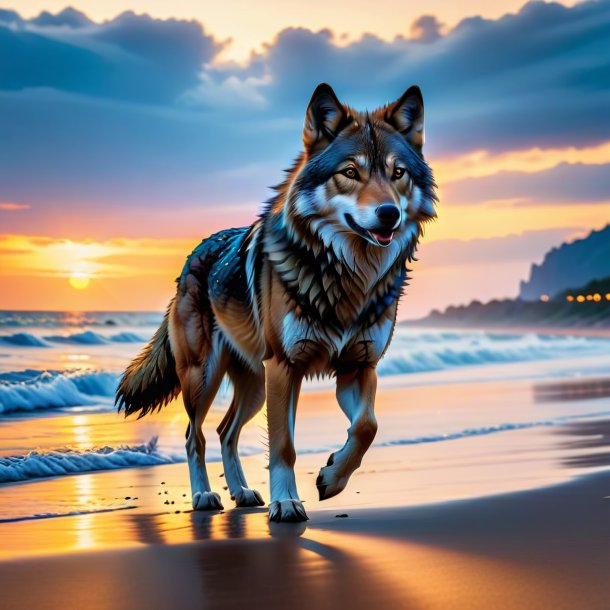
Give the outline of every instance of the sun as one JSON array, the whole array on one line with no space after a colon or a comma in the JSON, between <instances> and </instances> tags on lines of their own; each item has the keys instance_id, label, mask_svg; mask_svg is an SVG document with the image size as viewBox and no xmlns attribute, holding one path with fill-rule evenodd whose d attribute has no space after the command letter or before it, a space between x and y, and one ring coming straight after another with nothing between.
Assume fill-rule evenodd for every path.
<instances>
[{"instance_id":1,"label":"sun","mask_svg":"<svg viewBox=\"0 0 610 610\"><path fill-rule=\"evenodd\" d=\"M91 275L87 273L81 272L73 272L69 278L69 284L74 288L78 290L83 290L87 288L90 283Z\"/></svg>"}]
</instances>

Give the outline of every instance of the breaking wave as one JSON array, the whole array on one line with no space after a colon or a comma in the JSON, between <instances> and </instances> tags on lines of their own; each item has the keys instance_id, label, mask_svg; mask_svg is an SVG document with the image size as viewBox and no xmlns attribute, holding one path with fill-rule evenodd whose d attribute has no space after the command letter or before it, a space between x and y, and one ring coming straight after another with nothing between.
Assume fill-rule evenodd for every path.
<instances>
[{"instance_id":1,"label":"breaking wave","mask_svg":"<svg viewBox=\"0 0 610 610\"><path fill-rule=\"evenodd\" d=\"M78 450L66 448L47 452L40 452L34 451L25 455L0 457L0 483L6 483L24 481L33 479L51 477L97 471L166 464L185 461L181 458L160 454L157 449L157 437L153 437L149 443L136 446L103 447L89 450Z\"/></svg>"},{"instance_id":2,"label":"breaking wave","mask_svg":"<svg viewBox=\"0 0 610 610\"><path fill-rule=\"evenodd\" d=\"M99 371L81 371L25 370L27 371L0 373L0 414L35 411L36 410L99 404L101 399L107 399L113 397L118 383L118 376L110 373Z\"/></svg>"},{"instance_id":3,"label":"breaking wave","mask_svg":"<svg viewBox=\"0 0 610 610\"><path fill-rule=\"evenodd\" d=\"M50 347L54 344L83 345L105 345L115 343L139 343L148 340L135 333L131 332L122 332L112 335L103 335L90 330L66 335L53 335L40 337L29 333L17 333L10 335L0 335L0 344L21 347Z\"/></svg>"},{"instance_id":4,"label":"breaking wave","mask_svg":"<svg viewBox=\"0 0 610 610\"><path fill-rule=\"evenodd\" d=\"M50 347L47 343L38 337L35 336L28 333L15 333L17 334L0 336L0 344L23 347Z\"/></svg>"},{"instance_id":5,"label":"breaking wave","mask_svg":"<svg viewBox=\"0 0 610 610\"><path fill-rule=\"evenodd\" d=\"M437 371L463 366L510 363L567 358L581 356L610 355L610 340L604 338L533 334L506 334L470 331L466 332L415 332L398 328L386 355L380 362L377 368L380 375L393 375Z\"/></svg>"}]
</instances>

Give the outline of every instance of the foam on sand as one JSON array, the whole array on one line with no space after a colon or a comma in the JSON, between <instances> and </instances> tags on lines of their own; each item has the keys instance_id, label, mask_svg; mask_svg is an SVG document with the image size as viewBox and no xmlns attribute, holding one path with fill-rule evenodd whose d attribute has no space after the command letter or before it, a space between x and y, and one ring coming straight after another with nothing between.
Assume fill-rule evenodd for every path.
<instances>
[{"instance_id":1,"label":"foam on sand","mask_svg":"<svg viewBox=\"0 0 610 610\"><path fill-rule=\"evenodd\" d=\"M64 448L46 452L33 451L24 455L0 457L0 483L5 483L23 481L34 479L106 470L166 464L183 461L183 459L175 456L163 455L157 451L157 437L153 437L148 443L136 446L105 447L83 450Z\"/></svg>"}]
</instances>

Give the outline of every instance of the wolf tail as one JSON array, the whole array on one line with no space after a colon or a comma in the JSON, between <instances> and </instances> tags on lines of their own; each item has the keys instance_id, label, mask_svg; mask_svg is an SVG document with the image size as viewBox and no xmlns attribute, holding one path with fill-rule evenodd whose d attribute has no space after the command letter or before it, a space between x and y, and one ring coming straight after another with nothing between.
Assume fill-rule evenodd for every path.
<instances>
[{"instance_id":1,"label":"wolf tail","mask_svg":"<svg viewBox=\"0 0 610 610\"><path fill-rule=\"evenodd\" d=\"M119 383L116 394L115 403L119 412L124 409L126 416L137 413L139 418L160 409L179 395L181 390L174 357L171 350L168 328L170 311L173 305L173 299L169 305L161 325L148 344L126 369Z\"/></svg>"}]
</instances>

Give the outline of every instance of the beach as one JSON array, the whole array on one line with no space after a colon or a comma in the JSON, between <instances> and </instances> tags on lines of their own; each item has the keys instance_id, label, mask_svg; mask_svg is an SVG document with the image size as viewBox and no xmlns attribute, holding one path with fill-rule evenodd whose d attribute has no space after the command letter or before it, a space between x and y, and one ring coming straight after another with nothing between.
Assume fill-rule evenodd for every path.
<instances>
[{"instance_id":1,"label":"beach","mask_svg":"<svg viewBox=\"0 0 610 610\"><path fill-rule=\"evenodd\" d=\"M152 417L127 421L113 412L111 394L120 366L139 349L154 320L138 328L133 321L117 327L90 319L53 330L29 321L27 330L3 329L0 337L28 334L31 347L0 343L0 405L23 405L3 414L0 433L0 608L283 608L370 608L372 604L396 608L606 608L610 590L607 573L610 557L610 343L607 338L528 333L399 330L380 377L377 404L379 435L343 494L319 503L314 479L330 453L343 443L347 423L336 404L331 379L305 387L299 405L296 434L298 486L310 519L305 525L268 524L266 509L234 509L225 487L215 430L231 395L225 387L206 422L210 480L224 502L223 512L192 512L183 448L186 419L180 398ZM244 430L242 460L249 482L268 500L264 412Z\"/></svg>"}]
</instances>

